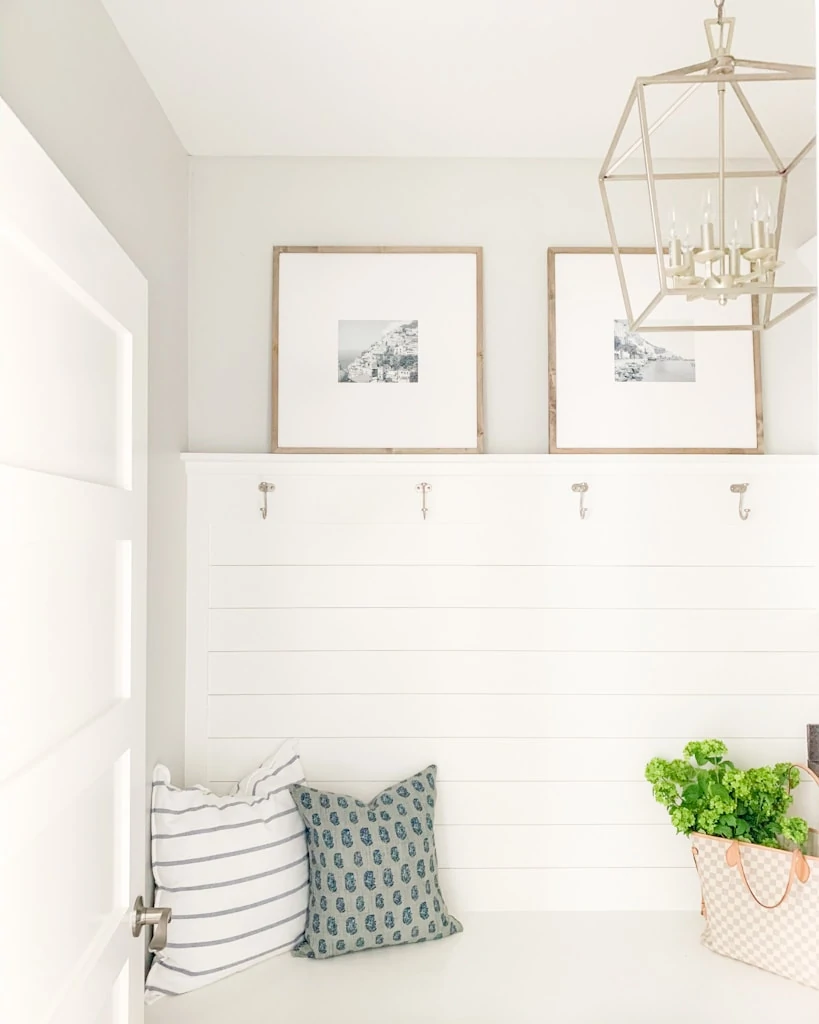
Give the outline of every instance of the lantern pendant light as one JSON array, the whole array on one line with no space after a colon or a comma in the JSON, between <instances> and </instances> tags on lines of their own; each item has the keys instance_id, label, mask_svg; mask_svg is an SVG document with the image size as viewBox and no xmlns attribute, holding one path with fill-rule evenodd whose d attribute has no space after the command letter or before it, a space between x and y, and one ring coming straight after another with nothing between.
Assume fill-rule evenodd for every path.
<instances>
[{"instance_id":1,"label":"lantern pendant light","mask_svg":"<svg viewBox=\"0 0 819 1024\"><path fill-rule=\"evenodd\" d=\"M765 89L776 89L780 83L815 80L815 67L737 59L732 54L736 18L724 17L724 0L714 0L718 16L705 21L710 58L691 66L636 79L599 176L602 199L630 329L646 331L679 330L760 330L772 327L815 298L815 286L780 286L776 282L789 176L816 146L815 135L785 164L748 99L744 83L764 83ZM633 308L608 190L618 182L646 181L660 290L643 310ZM714 91L718 130L715 134L716 169L709 171L656 169L652 151L652 137L700 88ZM657 182L670 183L700 180L705 191L698 245L679 233L673 212L669 237L663 238ZM713 317L716 323L706 323L700 315L694 324L650 324L649 319L667 297L682 297L690 301L714 299L720 307L749 296L753 299L744 323L726 323L722 317ZM730 89L768 157L759 169L731 165L726 140L726 95ZM726 193L739 186L752 195L750 223L743 231L735 219L730 239L727 230ZM649 122L646 99L649 88L665 85L688 86L654 123ZM635 109L639 120L639 139L623 152L619 151L624 132ZM776 189L776 208L749 186L756 179ZM619 170L634 154L641 154L645 166L636 174ZM773 299L783 295L788 308L772 316ZM684 209L682 198L673 208Z\"/></svg>"}]
</instances>

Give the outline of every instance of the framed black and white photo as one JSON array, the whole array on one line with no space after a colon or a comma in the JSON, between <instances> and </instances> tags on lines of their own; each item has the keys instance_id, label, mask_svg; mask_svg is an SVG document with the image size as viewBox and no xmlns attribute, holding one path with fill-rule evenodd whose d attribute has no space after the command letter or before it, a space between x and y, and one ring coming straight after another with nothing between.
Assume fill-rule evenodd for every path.
<instances>
[{"instance_id":1,"label":"framed black and white photo","mask_svg":"<svg viewBox=\"0 0 819 1024\"><path fill-rule=\"evenodd\" d=\"M428 453L477 453L482 451L482 250L478 248L428 248L277 247L274 251L273 371L273 452Z\"/></svg>"},{"instance_id":2,"label":"framed black and white photo","mask_svg":"<svg viewBox=\"0 0 819 1024\"><path fill-rule=\"evenodd\" d=\"M757 300L748 295L721 307L714 301L668 296L641 328L630 330L612 249L569 248L548 250L549 322L549 375L550 453L762 454L763 448L762 399L759 332L731 328L735 325L759 322ZM623 249L623 265L635 309L644 310L657 292L657 257L653 249ZM716 320L717 330L693 330L696 325Z\"/></svg>"}]
</instances>

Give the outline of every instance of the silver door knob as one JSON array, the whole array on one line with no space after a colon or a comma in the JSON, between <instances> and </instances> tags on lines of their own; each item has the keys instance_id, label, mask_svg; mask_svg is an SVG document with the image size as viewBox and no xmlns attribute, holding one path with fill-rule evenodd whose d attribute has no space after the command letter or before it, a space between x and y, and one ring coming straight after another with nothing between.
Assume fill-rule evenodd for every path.
<instances>
[{"instance_id":1,"label":"silver door knob","mask_svg":"<svg viewBox=\"0 0 819 1024\"><path fill-rule=\"evenodd\" d=\"M148 947L151 952L158 952L165 948L167 941L167 931L168 925L172 918L172 908L160 907L146 907L141 896L138 896L134 904L132 926L132 933L136 938L140 935L143 927L148 926L153 928L153 934Z\"/></svg>"}]
</instances>

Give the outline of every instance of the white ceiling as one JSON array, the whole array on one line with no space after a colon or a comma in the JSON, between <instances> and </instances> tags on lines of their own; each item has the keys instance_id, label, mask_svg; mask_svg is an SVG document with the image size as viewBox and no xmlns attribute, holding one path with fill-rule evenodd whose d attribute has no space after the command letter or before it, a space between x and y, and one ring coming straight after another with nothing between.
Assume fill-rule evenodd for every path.
<instances>
[{"instance_id":1,"label":"white ceiling","mask_svg":"<svg viewBox=\"0 0 819 1024\"><path fill-rule=\"evenodd\" d=\"M715 14L712 0L102 0L186 148L195 155L232 155L602 157L606 150L634 78L708 58L702 20ZM814 64L814 0L726 0L726 14L738 16L735 56L805 64ZM775 119L784 150L796 153L811 132L815 93L811 86L799 85L792 97L773 98L763 112ZM680 129L666 133L666 149L699 156L713 153L714 131L694 112ZM751 155L752 139L740 142L738 155Z\"/></svg>"}]
</instances>

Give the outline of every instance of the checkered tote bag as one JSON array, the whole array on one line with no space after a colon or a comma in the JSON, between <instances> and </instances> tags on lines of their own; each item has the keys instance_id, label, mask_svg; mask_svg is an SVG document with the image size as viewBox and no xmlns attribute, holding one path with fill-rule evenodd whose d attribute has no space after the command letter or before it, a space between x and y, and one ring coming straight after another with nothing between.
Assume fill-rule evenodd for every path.
<instances>
[{"instance_id":1,"label":"checkered tote bag","mask_svg":"<svg viewBox=\"0 0 819 1024\"><path fill-rule=\"evenodd\" d=\"M702 939L704 945L715 952L819 989L819 856L804 856L798 849L791 852L695 833L692 837L692 847L702 889L702 910L706 923ZM817 834L813 831L807 849L815 852ZM803 768L818 785L819 777Z\"/></svg>"}]
</instances>

